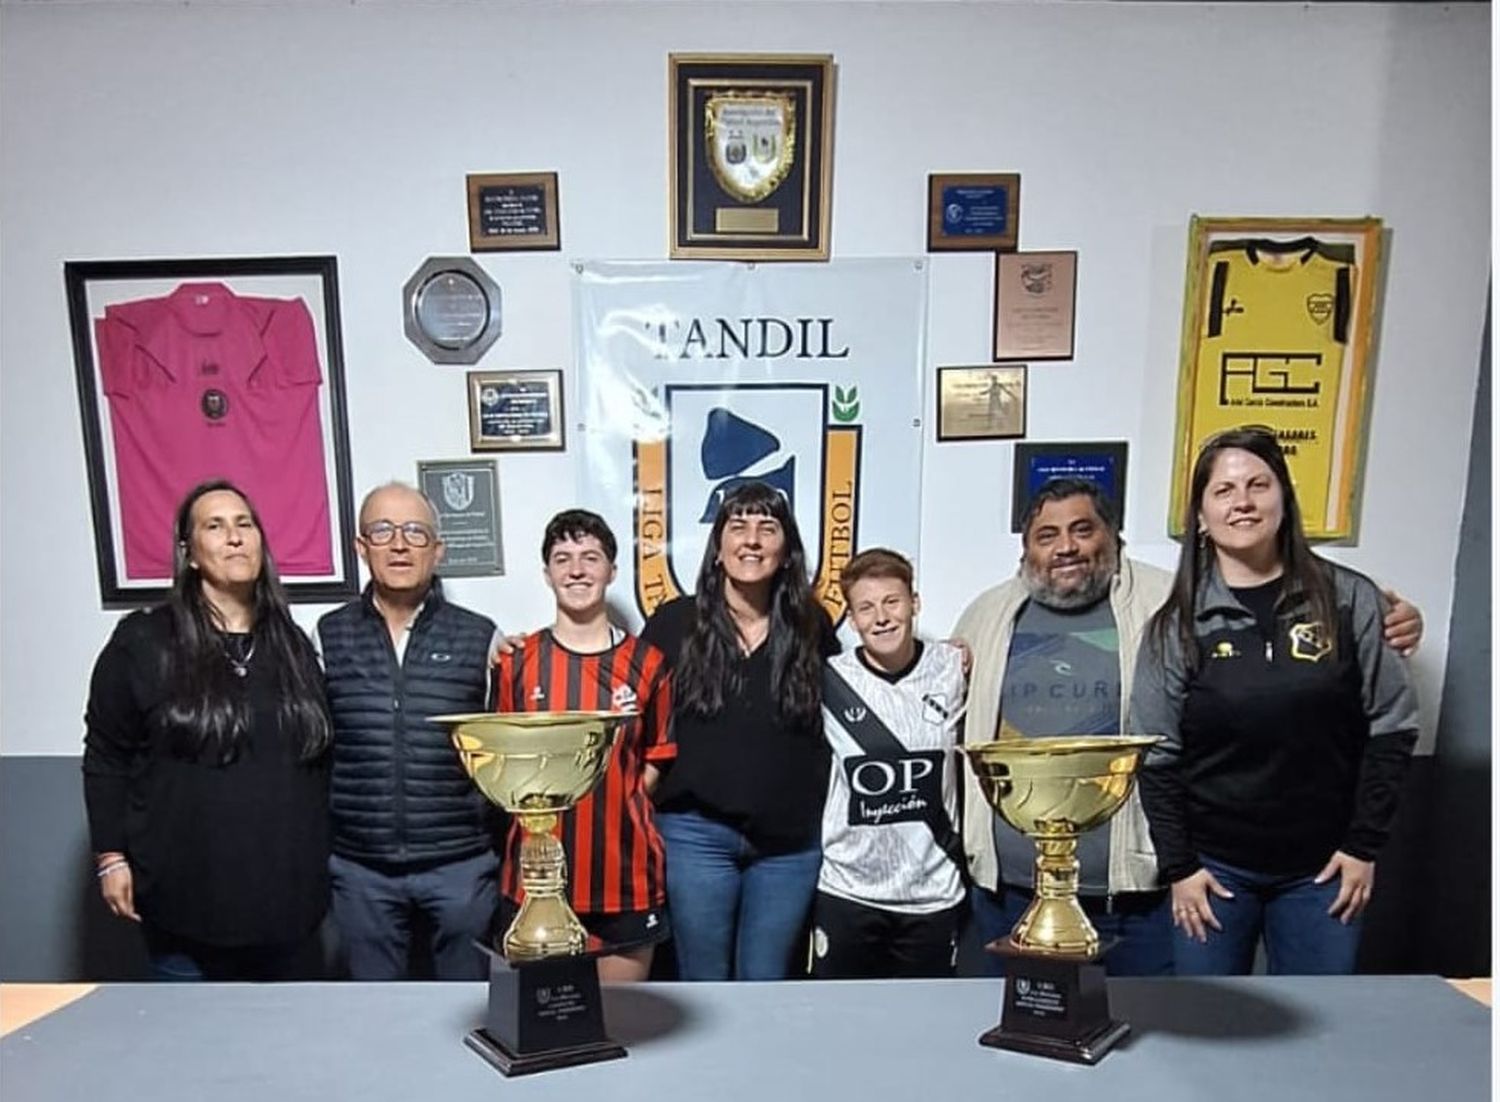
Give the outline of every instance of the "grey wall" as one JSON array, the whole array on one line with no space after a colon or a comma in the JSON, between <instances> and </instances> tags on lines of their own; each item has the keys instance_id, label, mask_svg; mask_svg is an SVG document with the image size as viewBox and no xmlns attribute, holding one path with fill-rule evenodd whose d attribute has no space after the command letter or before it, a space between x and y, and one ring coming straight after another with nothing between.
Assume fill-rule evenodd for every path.
<instances>
[{"instance_id":1,"label":"grey wall","mask_svg":"<svg viewBox=\"0 0 1500 1102\"><path fill-rule=\"evenodd\" d=\"M41 982L138 979L145 975L145 955L133 925L110 917L98 897L87 836L79 758L51 756L0 756L0 939L0 981Z\"/></svg>"},{"instance_id":2,"label":"grey wall","mask_svg":"<svg viewBox=\"0 0 1500 1102\"><path fill-rule=\"evenodd\" d=\"M1424 845L1431 881L1418 914L1425 969L1448 975L1491 976L1493 847L1492 826L1492 553L1491 320L1487 320L1472 438L1473 446L1455 581L1455 600L1440 723L1433 763L1432 812Z\"/></svg>"},{"instance_id":3,"label":"grey wall","mask_svg":"<svg viewBox=\"0 0 1500 1102\"><path fill-rule=\"evenodd\" d=\"M1454 602L1435 753L1415 759L1390 841L1377 866L1377 890L1368 914L1360 957L1361 971L1392 973L1436 973L1457 978L1491 975L1492 805L1491 651L1492 647L1491 570L1491 322L1487 316L1471 433L1471 450L1454 583ZM1423 711L1430 714L1438 702L1422 701Z\"/></svg>"}]
</instances>

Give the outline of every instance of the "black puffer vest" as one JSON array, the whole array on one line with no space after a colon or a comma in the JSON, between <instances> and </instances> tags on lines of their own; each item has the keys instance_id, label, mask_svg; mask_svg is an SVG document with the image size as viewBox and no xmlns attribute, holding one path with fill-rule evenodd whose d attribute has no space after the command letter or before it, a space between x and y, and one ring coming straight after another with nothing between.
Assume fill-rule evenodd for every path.
<instances>
[{"instance_id":1,"label":"black puffer vest","mask_svg":"<svg viewBox=\"0 0 1500 1102\"><path fill-rule=\"evenodd\" d=\"M496 627L490 619L445 601L436 578L412 630L400 665L388 630L372 599L372 590L319 620L318 634L335 734L330 796L335 854L369 864L395 866L444 863L469 857L492 847L491 816L486 802L463 772L444 728L425 722L425 716L489 709L489 649Z\"/></svg>"}]
</instances>

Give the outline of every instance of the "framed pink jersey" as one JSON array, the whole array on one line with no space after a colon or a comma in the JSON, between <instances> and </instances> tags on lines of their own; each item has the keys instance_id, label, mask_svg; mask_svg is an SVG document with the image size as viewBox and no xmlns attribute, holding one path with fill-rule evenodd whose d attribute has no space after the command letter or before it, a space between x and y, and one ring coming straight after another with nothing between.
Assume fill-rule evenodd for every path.
<instances>
[{"instance_id":1,"label":"framed pink jersey","mask_svg":"<svg viewBox=\"0 0 1500 1102\"><path fill-rule=\"evenodd\" d=\"M154 599L172 575L172 519L178 503L190 488L204 480L226 478L244 490L259 512L275 562L294 599L324 600L353 594L357 577L350 544L353 528L334 257L224 261L138 261L69 263L66 267L102 589L106 607Z\"/></svg>"}]
</instances>

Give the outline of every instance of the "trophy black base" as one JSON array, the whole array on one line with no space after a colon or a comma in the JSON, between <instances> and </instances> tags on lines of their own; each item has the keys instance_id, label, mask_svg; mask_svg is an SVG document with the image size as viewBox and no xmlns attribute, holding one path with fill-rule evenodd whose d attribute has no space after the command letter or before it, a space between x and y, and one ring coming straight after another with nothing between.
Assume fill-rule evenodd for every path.
<instances>
[{"instance_id":1,"label":"trophy black base","mask_svg":"<svg viewBox=\"0 0 1500 1102\"><path fill-rule=\"evenodd\" d=\"M1007 938L990 944L987 948L1006 957L1006 977L1001 1023L978 1038L981 1045L1093 1066L1131 1030L1129 1024L1110 1019L1104 966L1099 958L1114 942L1104 944L1098 957L1035 954L1018 948Z\"/></svg>"},{"instance_id":2,"label":"trophy black base","mask_svg":"<svg viewBox=\"0 0 1500 1102\"><path fill-rule=\"evenodd\" d=\"M578 955L511 962L488 946L480 945L490 964L486 1024L465 1036L465 1044L507 1077L626 1057L627 1049L605 1036L598 973L599 947Z\"/></svg>"},{"instance_id":3,"label":"trophy black base","mask_svg":"<svg viewBox=\"0 0 1500 1102\"><path fill-rule=\"evenodd\" d=\"M484 1029L475 1029L465 1036L464 1043L505 1076L510 1077L626 1057L628 1051L622 1046L607 1040L595 1043L558 1048L527 1054L515 1052L494 1038Z\"/></svg>"}]
</instances>

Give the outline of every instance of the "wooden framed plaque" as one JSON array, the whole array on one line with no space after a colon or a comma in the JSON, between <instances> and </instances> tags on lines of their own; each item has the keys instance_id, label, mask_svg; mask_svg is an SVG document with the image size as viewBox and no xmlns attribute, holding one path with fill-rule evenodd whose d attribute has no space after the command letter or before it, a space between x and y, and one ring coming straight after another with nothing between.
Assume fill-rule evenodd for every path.
<instances>
[{"instance_id":1,"label":"wooden framed plaque","mask_svg":"<svg viewBox=\"0 0 1500 1102\"><path fill-rule=\"evenodd\" d=\"M972 440L1011 439L1024 436L1026 419L1026 365L992 365L970 367L940 367L937 371L937 442Z\"/></svg>"},{"instance_id":2,"label":"wooden framed plaque","mask_svg":"<svg viewBox=\"0 0 1500 1102\"><path fill-rule=\"evenodd\" d=\"M826 55L671 54L669 58L670 211L669 254L672 258L763 260L826 260L829 256L833 59Z\"/></svg>"},{"instance_id":3,"label":"wooden framed plaque","mask_svg":"<svg viewBox=\"0 0 1500 1102\"><path fill-rule=\"evenodd\" d=\"M565 434L562 371L554 370L470 372L468 376L468 401L471 451L557 451L565 449Z\"/></svg>"},{"instance_id":4,"label":"wooden framed plaque","mask_svg":"<svg viewBox=\"0 0 1500 1102\"><path fill-rule=\"evenodd\" d=\"M1077 251L998 253L996 260L993 359L997 361L1018 360L1071 360L1074 354Z\"/></svg>"},{"instance_id":5,"label":"wooden framed plaque","mask_svg":"<svg viewBox=\"0 0 1500 1102\"><path fill-rule=\"evenodd\" d=\"M1012 251L1018 246L1020 175L1016 173L951 173L928 175L927 251Z\"/></svg>"},{"instance_id":6,"label":"wooden framed plaque","mask_svg":"<svg viewBox=\"0 0 1500 1102\"><path fill-rule=\"evenodd\" d=\"M561 249L557 172L536 173L472 174L466 175L470 251L553 251Z\"/></svg>"},{"instance_id":7,"label":"wooden framed plaque","mask_svg":"<svg viewBox=\"0 0 1500 1102\"><path fill-rule=\"evenodd\" d=\"M1288 464L1308 537L1331 539L1354 535L1370 392L1370 368L1382 252L1382 224L1379 218L1193 218L1190 224L1169 529L1174 536L1183 534L1192 465L1203 442L1215 433L1245 424L1265 425L1275 432Z\"/></svg>"}]
</instances>

